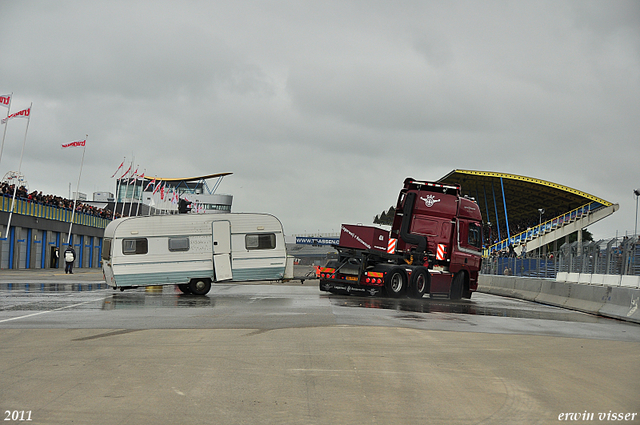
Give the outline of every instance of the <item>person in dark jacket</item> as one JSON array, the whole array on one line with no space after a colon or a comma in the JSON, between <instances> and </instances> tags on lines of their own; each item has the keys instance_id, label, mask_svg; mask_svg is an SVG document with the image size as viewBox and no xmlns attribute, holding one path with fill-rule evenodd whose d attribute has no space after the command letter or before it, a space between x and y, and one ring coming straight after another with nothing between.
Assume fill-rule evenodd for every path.
<instances>
[{"instance_id":1,"label":"person in dark jacket","mask_svg":"<svg viewBox=\"0 0 640 425\"><path fill-rule=\"evenodd\" d=\"M72 269L73 269L73 265L76 257L76 254L71 241L69 241L69 244L63 255L64 256L65 264L65 273L73 274Z\"/></svg>"}]
</instances>

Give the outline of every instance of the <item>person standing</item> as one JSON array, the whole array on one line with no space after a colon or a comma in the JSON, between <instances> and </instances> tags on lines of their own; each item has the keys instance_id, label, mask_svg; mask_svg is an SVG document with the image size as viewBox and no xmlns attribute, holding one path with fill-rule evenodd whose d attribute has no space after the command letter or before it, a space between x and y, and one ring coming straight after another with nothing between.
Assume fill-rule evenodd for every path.
<instances>
[{"instance_id":1,"label":"person standing","mask_svg":"<svg viewBox=\"0 0 640 425\"><path fill-rule=\"evenodd\" d=\"M72 269L73 269L73 265L76 257L76 254L71 241L69 241L69 244L67 248L64 252L65 268L65 274L70 273L68 274L73 274Z\"/></svg>"}]
</instances>

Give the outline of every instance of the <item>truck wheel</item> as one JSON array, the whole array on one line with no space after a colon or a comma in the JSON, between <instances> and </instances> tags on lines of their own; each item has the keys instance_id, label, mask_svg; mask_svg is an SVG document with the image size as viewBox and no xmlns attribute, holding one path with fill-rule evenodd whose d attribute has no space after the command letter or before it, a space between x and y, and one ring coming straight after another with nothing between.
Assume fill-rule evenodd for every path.
<instances>
[{"instance_id":1,"label":"truck wheel","mask_svg":"<svg viewBox=\"0 0 640 425\"><path fill-rule=\"evenodd\" d=\"M411 279L409 287L409 296L412 298L416 298L420 299L428 290L430 283L430 278L427 268L420 267L413 271L411 275Z\"/></svg>"},{"instance_id":2,"label":"truck wheel","mask_svg":"<svg viewBox=\"0 0 640 425\"><path fill-rule=\"evenodd\" d=\"M386 275L384 284L386 292L388 296L396 298L402 296L406 290L407 284L407 280L406 276L404 272L401 268L394 268Z\"/></svg>"},{"instance_id":3,"label":"truck wheel","mask_svg":"<svg viewBox=\"0 0 640 425\"><path fill-rule=\"evenodd\" d=\"M464 286L464 281L465 279L464 274L462 271L455 274L452 280L450 288L450 300L459 300L462 298Z\"/></svg>"},{"instance_id":4,"label":"truck wheel","mask_svg":"<svg viewBox=\"0 0 640 425\"><path fill-rule=\"evenodd\" d=\"M179 284L177 285L181 292L185 294L191 294L191 290L189 288L189 284Z\"/></svg>"},{"instance_id":5,"label":"truck wheel","mask_svg":"<svg viewBox=\"0 0 640 425\"><path fill-rule=\"evenodd\" d=\"M189 288L192 294L197 295L206 295L209 291L211 287L211 283L210 279L204 278L199 278L195 279L192 279L189 284Z\"/></svg>"}]
</instances>

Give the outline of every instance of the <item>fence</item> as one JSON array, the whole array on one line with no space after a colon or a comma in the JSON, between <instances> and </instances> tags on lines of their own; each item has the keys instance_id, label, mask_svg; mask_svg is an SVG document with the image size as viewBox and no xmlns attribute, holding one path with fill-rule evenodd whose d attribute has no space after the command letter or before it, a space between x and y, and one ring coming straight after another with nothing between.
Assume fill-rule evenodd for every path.
<instances>
[{"instance_id":1,"label":"fence","mask_svg":"<svg viewBox=\"0 0 640 425\"><path fill-rule=\"evenodd\" d=\"M62 208L40 204L22 199L15 199L14 214L18 214L59 221L66 222L70 222L72 214L71 209ZM74 224L79 224L99 228L105 228L111 220L79 212L74 213ZM0 196L0 211L10 212L12 200L12 198L7 196Z\"/></svg>"},{"instance_id":2,"label":"fence","mask_svg":"<svg viewBox=\"0 0 640 425\"><path fill-rule=\"evenodd\" d=\"M545 255L539 255L534 252L527 253L525 257L506 257L494 255L483 260L482 273L496 275L509 275L545 278L555 278L558 272L590 274L625 275L640 275L640 244L638 236L634 236L591 242L564 244L558 251Z\"/></svg>"}]
</instances>

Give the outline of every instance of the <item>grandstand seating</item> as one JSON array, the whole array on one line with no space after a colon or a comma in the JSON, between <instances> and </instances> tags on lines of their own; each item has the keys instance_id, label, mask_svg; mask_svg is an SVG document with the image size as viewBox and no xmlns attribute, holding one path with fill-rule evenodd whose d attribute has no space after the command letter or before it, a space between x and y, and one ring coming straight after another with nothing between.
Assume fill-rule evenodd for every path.
<instances>
[{"instance_id":1,"label":"grandstand seating","mask_svg":"<svg viewBox=\"0 0 640 425\"><path fill-rule=\"evenodd\" d=\"M565 236L566 232L561 231L571 224L584 221L590 225L588 218L595 215L610 214L617 209L617 204L613 207L608 207L598 202L594 201L567 212L510 237L491 245L485 252L486 255L491 255L502 251L506 251L510 245L517 247L526 244L528 249L534 249L538 247L543 243L539 239L546 235L544 244ZM605 211L611 208L611 212Z\"/></svg>"}]
</instances>

